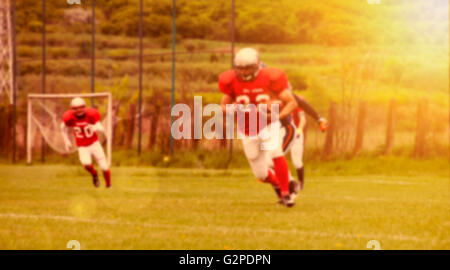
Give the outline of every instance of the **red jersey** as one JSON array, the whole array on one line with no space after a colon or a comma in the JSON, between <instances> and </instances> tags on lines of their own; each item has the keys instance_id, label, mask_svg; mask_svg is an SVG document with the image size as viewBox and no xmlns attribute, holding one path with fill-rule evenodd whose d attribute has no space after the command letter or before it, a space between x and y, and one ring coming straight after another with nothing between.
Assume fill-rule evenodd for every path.
<instances>
[{"instance_id":1,"label":"red jersey","mask_svg":"<svg viewBox=\"0 0 450 270\"><path fill-rule=\"evenodd\" d=\"M90 125L94 125L96 123L100 120L100 114L97 109L91 108L86 108L84 116L81 118L76 117L73 111L71 110L66 111L63 115L63 121L66 126L73 128L74 135L76 140L76 146L88 146L97 141L98 137L95 131L93 131Z\"/></svg>"},{"instance_id":2,"label":"red jersey","mask_svg":"<svg viewBox=\"0 0 450 270\"><path fill-rule=\"evenodd\" d=\"M234 70L229 70L222 73L219 77L219 88L221 92L230 96L231 96L236 103L245 105L250 104L258 105L260 103L264 103L271 99L271 96L276 96L284 90L289 88L287 76L284 71L276 68L267 68L261 68L255 79L251 81L243 81L238 78ZM249 123L247 118L245 121L245 134L249 135ZM259 121L257 121L258 125L259 127ZM248 113L246 117L248 118Z\"/></svg>"}]
</instances>

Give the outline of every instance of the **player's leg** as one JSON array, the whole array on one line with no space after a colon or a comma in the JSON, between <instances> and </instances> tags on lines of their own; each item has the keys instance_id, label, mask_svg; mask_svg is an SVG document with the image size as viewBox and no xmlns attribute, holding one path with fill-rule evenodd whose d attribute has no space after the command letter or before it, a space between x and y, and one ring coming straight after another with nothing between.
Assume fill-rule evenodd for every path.
<instances>
[{"instance_id":1,"label":"player's leg","mask_svg":"<svg viewBox=\"0 0 450 270\"><path fill-rule=\"evenodd\" d=\"M279 182L274 173L270 171L266 161L266 153L260 149L260 142L259 138L255 137L248 137L246 136L242 138L242 141L245 155L256 178L265 183L269 183L275 186L279 186Z\"/></svg>"},{"instance_id":2,"label":"player's leg","mask_svg":"<svg viewBox=\"0 0 450 270\"><path fill-rule=\"evenodd\" d=\"M107 160L103 149L99 141L95 141L90 147L91 153L93 155L97 162L101 170L102 170L105 181L106 186L108 189L111 185L111 175Z\"/></svg>"},{"instance_id":3,"label":"player's leg","mask_svg":"<svg viewBox=\"0 0 450 270\"><path fill-rule=\"evenodd\" d=\"M287 153L292 147L294 139L291 139L296 136L295 131L296 133L295 128L289 127L282 125L280 129L280 133L279 137L284 139L281 142L283 149L283 154L286 156ZM299 188L299 184L297 183L292 175L288 169L289 179L289 191L291 195L295 198L298 192ZM270 155L266 155L266 158L269 168L273 170L274 169L274 165L272 157ZM281 199L281 197L279 187L274 187L275 191L278 196L279 194ZM294 135L293 135L289 133L294 133Z\"/></svg>"},{"instance_id":4,"label":"player's leg","mask_svg":"<svg viewBox=\"0 0 450 270\"><path fill-rule=\"evenodd\" d=\"M273 161L269 156L268 154L264 154L267 165L269 169L269 172L276 177L275 174L274 168ZM279 184L275 185L272 185L272 187L274 190L279 200L279 203L282 203L281 188L280 190Z\"/></svg>"},{"instance_id":5,"label":"player's leg","mask_svg":"<svg viewBox=\"0 0 450 270\"><path fill-rule=\"evenodd\" d=\"M288 125L283 125L282 130L281 128L280 138L282 138L282 147L284 155L286 156L289 151L291 151L297 137L297 131L294 124L291 121ZM299 189L300 191L300 186L298 182L296 182L289 170L289 190L291 195L295 197L297 196Z\"/></svg>"},{"instance_id":6,"label":"player's leg","mask_svg":"<svg viewBox=\"0 0 450 270\"><path fill-rule=\"evenodd\" d=\"M276 122L265 128L260 132L260 136L262 140L261 146L262 150L266 151L273 161L275 174L279 181L279 185L281 190L281 194L285 205L290 207L294 205L294 202L290 195L289 190L289 172L288 165L283 152L281 133L280 131L281 127L280 122Z\"/></svg>"},{"instance_id":7,"label":"player's leg","mask_svg":"<svg viewBox=\"0 0 450 270\"><path fill-rule=\"evenodd\" d=\"M295 140L291 150L291 159L295 168L297 172L298 180L300 184L300 190L303 190L304 186L304 166L303 162L304 140L304 134L303 132L299 132Z\"/></svg>"},{"instance_id":8,"label":"player's leg","mask_svg":"<svg viewBox=\"0 0 450 270\"><path fill-rule=\"evenodd\" d=\"M92 160L90 152L88 147L78 147L79 158L81 163L88 172L92 175L93 181L94 186L97 187L99 186L98 176L97 172L94 167L92 163Z\"/></svg>"}]
</instances>

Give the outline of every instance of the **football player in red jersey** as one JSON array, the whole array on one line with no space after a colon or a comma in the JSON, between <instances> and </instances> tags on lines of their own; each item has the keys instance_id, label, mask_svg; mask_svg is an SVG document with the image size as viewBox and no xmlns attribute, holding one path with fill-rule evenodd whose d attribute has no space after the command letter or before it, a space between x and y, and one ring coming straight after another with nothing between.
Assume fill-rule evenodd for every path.
<instances>
[{"instance_id":1,"label":"football player in red jersey","mask_svg":"<svg viewBox=\"0 0 450 270\"><path fill-rule=\"evenodd\" d=\"M297 103L289 88L287 77L284 71L274 68L261 68L258 53L255 49L249 48L244 48L237 53L234 60L234 69L223 72L219 77L219 88L223 95L221 103L224 112L229 113L226 109L228 104L241 104L250 108L254 108L259 104L267 102L273 96L284 102L284 106L280 111L278 117L279 121L273 121L265 126L259 126L259 120L256 126L256 130L252 129L252 125L247 121L249 113L244 115L246 119L237 119L238 127L238 131L241 135L244 151L253 172L256 177L262 181L271 184L275 187L279 187L282 201L285 206L292 207L295 203L289 192L289 174L287 162L284 156L280 141L280 132L281 126L280 121L289 116L297 107ZM274 174L269 168L266 158L267 154L274 164Z\"/></svg>"},{"instance_id":2,"label":"football player in red jersey","mask_svg":"<svg viewBox=\"0 0 450 270\"><path fill-rule=\"evenodd\" d=\"M69 128L72 128L78 150L80 160L85 169L92 175L94 187L98 187L100 185L97 172L92 163L92 156L96 159L97 163L102 171L107 188L111 187L111 176L109 167L102 147L98 139L97 132L105 132L103 126L100 121L100 113L94 108L87 108L85 101L81 98L78 97L71 100L70 109L63 114L63 123L61 124L62 134L66 149L69 150L72 148L72 144L69 138Z\"/></svg>"}]
</instances>

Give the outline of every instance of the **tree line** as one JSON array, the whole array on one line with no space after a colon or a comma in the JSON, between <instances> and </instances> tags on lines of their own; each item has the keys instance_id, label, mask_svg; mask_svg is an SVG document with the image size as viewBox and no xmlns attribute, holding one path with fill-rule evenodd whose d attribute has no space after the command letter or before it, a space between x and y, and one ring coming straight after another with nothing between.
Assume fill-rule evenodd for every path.
<instances>
[{"instance_id":1,"label":"tree line","mask_svg":"<svg viewBox=\"0 0 450 270\"><path fill-rule=\"evenodd\" d=\"M440 42L439 35L429 29L418 36L404 17L415 14L419 11L429 8L430 3L419 0L414 5L402 2L388 3L375 7L371 6L365 1L340 1L334 0L312 1L283 0L277 1L264 0L254 1L244 1L236 0L236 38L238 42L267 43L295 43L320 44L330 46L340 46L364 44L371 44L379 42L388 43ZM198 1L186 0L177 0L176 16L177 32L180 37L217 40L229 40L230 34L231 0ZM137 36L139 23L139 0L96 0L96 30L103 34ZM81 1L81 5L69 5L66 1L56 0L46 0L47 32L91 32L91 1ZM170 40L172 12L172 0L144 0L143 23L145 36ZM18 31L37 32L42 31L42 1L17 0ZM433 16L436 25L442 24L441 28L435 26L434 31L445 30L445 20L440 20L441 14ZM418 26L426 27L429 18L414 16Z\"/></svg>"}]
</instances>

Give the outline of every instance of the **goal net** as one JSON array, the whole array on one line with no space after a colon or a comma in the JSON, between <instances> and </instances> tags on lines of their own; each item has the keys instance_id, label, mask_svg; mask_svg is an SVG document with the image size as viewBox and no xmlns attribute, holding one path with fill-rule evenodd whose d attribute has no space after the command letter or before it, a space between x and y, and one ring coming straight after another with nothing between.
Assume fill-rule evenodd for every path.
<instances>
[{"instance_id":1,"label":"goal net","mask_svg":"<svg viewBox=\"0 0 450 270\"><path fill-rule=\"evenodd\" d=\"M106 144L106 155L109 166L111 164L112 132L112 97L111 93L106 92L104 93L80 94L28 94L27 113L27 163L32 164L33 150L39 141L39 137L42 138L49 147L56 152L62 154L69 154L77 151L73 132L69 128L70 138L74 147L70 152L66 149L62 134L61 125L64 112L70 109L70 101L76 97L84 98L89 108L92 99L95 108L98 109L102 117L101 121L105 129L105 134L98 133L100 143ZM35 136L39 133L42 136Z\"/></svg>"}]
</instances>

